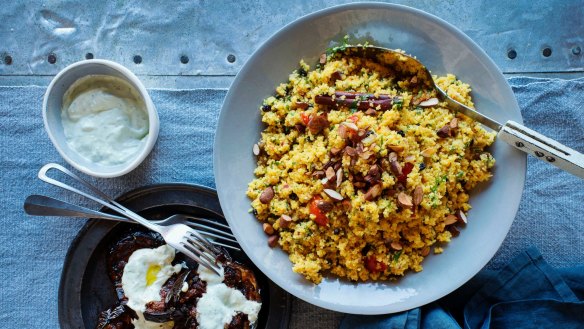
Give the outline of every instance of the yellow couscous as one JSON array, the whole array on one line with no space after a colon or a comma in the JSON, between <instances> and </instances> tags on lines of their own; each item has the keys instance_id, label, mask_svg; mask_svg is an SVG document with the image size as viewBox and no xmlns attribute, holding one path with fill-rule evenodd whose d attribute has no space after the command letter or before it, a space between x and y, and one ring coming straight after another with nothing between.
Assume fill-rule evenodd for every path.
<instances>
[{"instance_id":1,"label":"yellow couscous","mask_svg":"<svg viewBox=\"0 0 584 329\"><path fill-rule=\"evenodd\" d=\"M331 275L355 281L388 280L404 275L408 270L421 271L423 259L431 252L440 253L443 245L460 232L457 227L466 223L465 213L470 209L468 192L479 183L490 179L494 158L484 149L493 143L495 135L463 115L452 112L435 98L435 92L418 85L414 79L406 79L378 61L340 53L324 55L314 69L301 60L300 67L289 76L289 81L276 87L275 95L267 98L260 108L262 121L266 126L253 150L257 157L256 179L249 183L247 194L251 201L251 210L262 224L270 246L279 246L288 253L295 272L318 284L324 275ZM459 81L452 75L434 78L438 85L456 100L472 107L469 85Z\"/></svg>"}]
</instances>

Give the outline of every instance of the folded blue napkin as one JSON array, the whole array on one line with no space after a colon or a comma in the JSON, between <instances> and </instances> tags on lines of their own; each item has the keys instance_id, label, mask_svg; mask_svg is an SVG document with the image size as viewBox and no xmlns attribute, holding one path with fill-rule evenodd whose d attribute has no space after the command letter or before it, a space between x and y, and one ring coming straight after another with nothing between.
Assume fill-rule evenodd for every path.
<instances>
[{"instance_id":1,"label":"folded blue napkin","mask_svg":"<svg viewBox=\"0 0 584 329\"><path fill-rule=\"evenodd\" d=\"M340 329L416 329L439 328L448 329L469 328L473 329L500 328L550 328L559 329L584 328L584 266L555 270L547 264L536 248L531 248L520 254L500 271L483 271L464 286L443 299L420 308L395 314L378 316L369 316L347 315L340 325Z\"/></svg>"}]
</instances>

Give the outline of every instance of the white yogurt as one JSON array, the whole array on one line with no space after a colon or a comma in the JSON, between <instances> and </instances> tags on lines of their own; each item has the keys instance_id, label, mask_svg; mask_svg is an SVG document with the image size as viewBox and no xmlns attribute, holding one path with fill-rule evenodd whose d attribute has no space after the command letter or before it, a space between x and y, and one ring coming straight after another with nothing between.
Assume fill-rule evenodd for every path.
<instances>
[{"instance_id":1,"label":"white yogurt","mask_svg":"<svg viewBox=\"0 0 584 329\"><path fill-rule=\"evenodd\" d=\"M224 278L222 266L220 270L221 277L211 271L199 265L198 273L201 280L206 282L206 292L197 300L197 314L196 318L200 329L207 329L224 328L224 325L229 324L236 313L241 312L247 314L250 323L256 322L261 308L261 303L254 301L247 300L245 296L239 290L226 286L223 282Z\"/></svg>"},{"instance_id":2,"label":"white yogurt","mask_svg":"<svg viewBox=\"0 0 584 329\"><path fill-rule=\"evenodd\" d=\"M126 81L117 77L101 75L91 75L80 79L70 86L64 95L61 116L64 133L68 146L86 159L97 164L108 166L121 164L131 159L145 144L149 129L149 122L145 104L136 90Z\"/></svg>"},{"instance_id":3,"label":"white yogurt","mask_svg":"<svg viewBox=\"0 0 584 329\"><path fill-rule=\"evenodd\" d=\"M125 266L122 276L122 287L128 300L127 305L136 312L138 319L131 320L136 329L150 329L157 328L170 329L174 326L172 322L162 323L156 323L144 320L143 312L146 310L146 304L152 301L161 301L160 291L165 282L174 274L179 272L183 267L178 264L173 266L171 263L175 256L175 249L167 245L163 245L154 249L145 248L136 250L129 258L128 262Z\"/></svg>"}]
</instances>

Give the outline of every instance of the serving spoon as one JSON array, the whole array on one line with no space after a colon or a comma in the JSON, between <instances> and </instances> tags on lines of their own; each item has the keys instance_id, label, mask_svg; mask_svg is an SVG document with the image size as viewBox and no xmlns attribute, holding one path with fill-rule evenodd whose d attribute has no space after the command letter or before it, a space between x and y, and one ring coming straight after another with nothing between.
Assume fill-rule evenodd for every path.
<instances>
[{"instance_id":1,"label":"serving spoon","mask_svg":"<svg viewBox=\"0 0 584 329\"><path fill-rule=\"evenodd\" d=\"M375 46L346 46L337 51L353 56L361 56L377 60L380 64L387 65L412 78L416 77L417 83L425 86L436 91L438 99L447 103L449 108L465 115L498 133L497 137L517 149L549 163L578 177L584 178L584 155L554 140L532 130L516 122L510 120L502 124L464 105L448 96L446 92L436 85L429 70L419 61L413 57L396 50Z\"/></svg>"}]
</instances>

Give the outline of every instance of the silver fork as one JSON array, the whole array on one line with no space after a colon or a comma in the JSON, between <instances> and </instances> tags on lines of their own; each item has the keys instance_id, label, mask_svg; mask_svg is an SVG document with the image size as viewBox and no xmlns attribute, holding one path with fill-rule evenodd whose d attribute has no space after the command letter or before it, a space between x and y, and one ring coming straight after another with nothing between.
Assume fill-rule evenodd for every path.
<instances>
[{"instance_id":1,"label":"silver fork","mask_svg":"<svg viewBox=\"0 0 584 329\"><path fill-rule=\"evenodd\" d=\"M200 233L184 224L173 224L165 226L157 225L135 213L117 202L101 191L89 183L62 166L54 163L49 163L41 168L38 174L39 179L90 199L116 212L121 215L130 219L161 235L167 244L220 276L220 269L216 261L221 252L219 249L212 244ZM48 176L47 172L52 169L59 171L76 180L96 195L89 194Z\"/></svg>"},{"instance_id":2,"label":"silver fork","mask_svg":"<svg viewBox=\"0 0 584 329\"><path fill-rule=\"evenodd\" d=\"M35 216L53 216L104 219L129 223L135 223L134 221L127 218L94 210L50 197L42 195L30 195L25 199L24 206L24 210L27 214ZM164 219L158 220L148 220L152 223L160 225L169 225L181 223L193 228L203 235L209 238L210 242L216 245L239 251L238 244L228 225L204 218L181 214L175 214Z\"/></svg>"}]
</instances>

